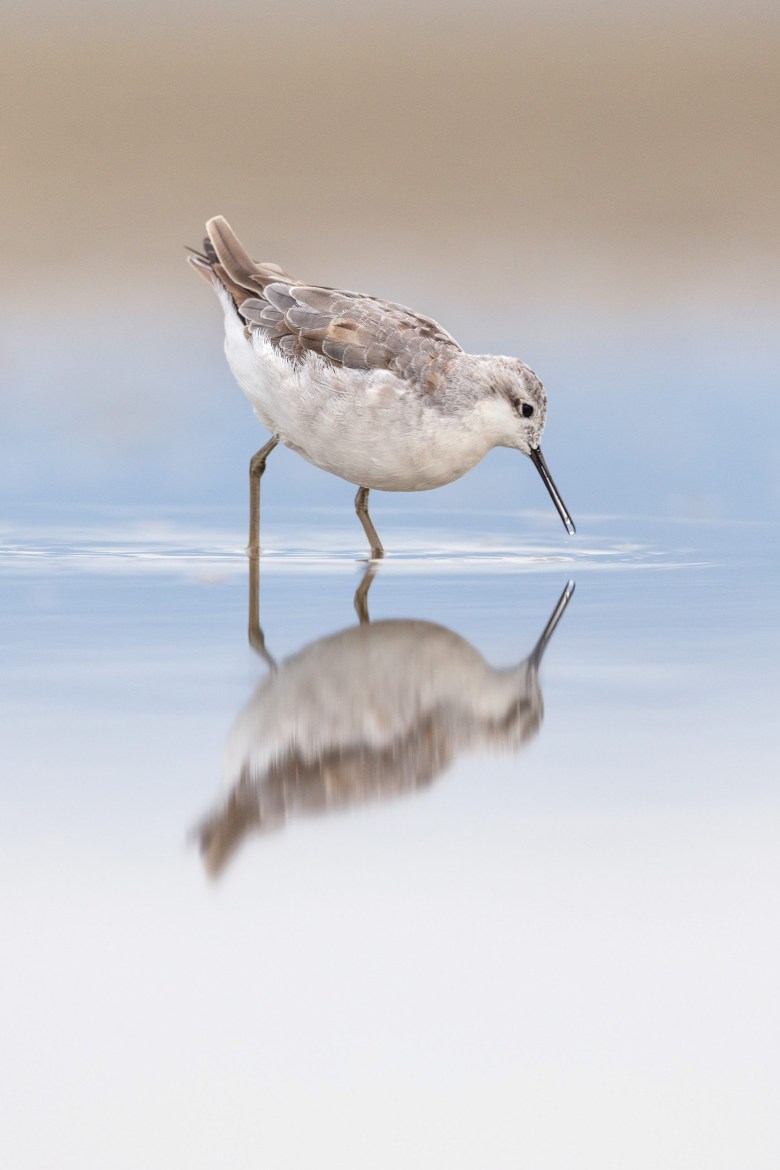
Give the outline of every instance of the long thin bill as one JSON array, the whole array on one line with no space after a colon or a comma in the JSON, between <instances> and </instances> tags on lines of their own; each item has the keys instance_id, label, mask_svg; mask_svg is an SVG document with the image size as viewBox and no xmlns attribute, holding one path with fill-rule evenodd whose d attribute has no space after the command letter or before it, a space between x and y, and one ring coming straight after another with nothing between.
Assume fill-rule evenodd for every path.
<instances>
[{"instance_id":1,"label":"long thin bill","mask_svg":"<svg viewBox=\"0 0 780 1170\"><path fill-rule=\"evenodd\" d=\"M530 457L538 471L553 501L565 527L570 535L574 535L576 531L574 524L558 491L542 454L541 447L530 448Z\"/></svg>"},{"instance_id":2,"label":"long thin bill","mask_svg":"<svg viewBox=\"0 0 780 1170\"><path fill-rule=\"evenodd\" d=\"M546 626L529 657L529 661L538 668L548 644L570 601L575 589L575 582L571 579L565 587Z\"/></svg>"}]
</instances>

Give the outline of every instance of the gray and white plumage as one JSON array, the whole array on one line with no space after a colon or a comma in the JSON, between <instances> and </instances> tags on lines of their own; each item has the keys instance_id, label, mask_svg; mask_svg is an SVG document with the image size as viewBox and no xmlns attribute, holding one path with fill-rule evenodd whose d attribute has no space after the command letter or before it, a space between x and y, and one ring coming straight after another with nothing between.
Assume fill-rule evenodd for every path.
<instances>
[{"instance_id":1,"label":"gray and white plumage","mask_svg":"<svg viewBox=\"0 0 780 1170\"><path fill-rule=\"evenodd\" d=\"M224 753L223 777L226 794L218 808L204 819L197 831L205 863L210 873L217 875L250 830L268 833L299 817L392 800L426 787L466 752L516 752L538 733L544 714L539 678L541 658L574 590L569 582L531 655L514 667L493 669L470 643L450 629L426 621L390 620L348 628L302 648L263 679L231 727Z\"/></svg>"},{"instance_id":2,"label":"gray and white plumage","mask_svg":"<svg viewBox=\"0 0 780 1170\"><path fill-rule=\"evenodd\" d=\"M452 482L474 467L494 446L512 447L532 457L539 468L539 443L546 419L547 397L541 382L525 364L515 358L466 354L453 337L436 322L405 307L367 295L298 281L273 263L252 261L222 216L208 221L204 252L190 257L191 264L215 287L225 313L225 350L229 365L262 424L283 443L315 465L361 487L393 491L422 491Z\"/></svg>"}]
</instances>

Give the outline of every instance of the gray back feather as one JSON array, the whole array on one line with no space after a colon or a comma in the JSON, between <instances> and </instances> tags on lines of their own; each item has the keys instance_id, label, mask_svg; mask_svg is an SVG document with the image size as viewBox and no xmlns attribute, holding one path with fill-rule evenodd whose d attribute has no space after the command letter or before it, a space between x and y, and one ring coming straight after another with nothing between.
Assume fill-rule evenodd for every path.
<instances>
[{"instance_id":1,"label":"gray back feather","mask_svg":"<svg viewBox=\"0 0 780 1170\"><path fill-rule=\"evenodd\" d=\"M333 364L351 369L388 371L433 393L443 386L452 359L463 351L456 341L434 321L403 306L358 293L299 283L275 265L251 261L225 220L218 216L206 225L218 262L212 268L225 282L248 328L260 330L273 345L295 361L313 353Z\"/></svg>"}]
</instances>

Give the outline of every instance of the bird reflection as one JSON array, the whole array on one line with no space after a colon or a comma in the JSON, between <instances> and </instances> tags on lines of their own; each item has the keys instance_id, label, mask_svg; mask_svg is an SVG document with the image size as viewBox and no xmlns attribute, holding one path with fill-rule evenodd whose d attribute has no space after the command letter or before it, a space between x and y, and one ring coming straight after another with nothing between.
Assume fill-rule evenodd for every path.
<instances>
[{"instance_id":1,"label":"bird reflection","mask_svg":"<svg viewBox=\"0 0 780 1170\"><path fill-rule=\"evenodd\" d=\"M227 796L196 830L206 870L213 876L220 874L250 830L267 834L297 817L388 800L427 786L465 751L516 752L539 731L544 713L538 677L542 656L574 592L574 582L568 582L530 655L516 666L494 670L471 644L447 627L425 621L405 620L368 621L368 592L377 567L370 564L354 598L360 623L310 644L277 666L268 651L258 617L258 559L250 558L250 642L271 668L234 722L225 747L224 768Z\"/></svg>"}]
</instances>

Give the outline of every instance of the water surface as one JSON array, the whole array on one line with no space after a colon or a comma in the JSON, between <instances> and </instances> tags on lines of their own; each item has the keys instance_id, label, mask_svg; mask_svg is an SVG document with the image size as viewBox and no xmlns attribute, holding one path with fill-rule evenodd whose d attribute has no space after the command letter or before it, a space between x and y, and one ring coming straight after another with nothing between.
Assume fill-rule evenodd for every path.
<instances>
[{"instance_id":1,"label":"water surface","mask_svg":"<svg viewBox=\"0 0 780 1170\"><path fill-rule=\"evenodd\" d=\"M21 511L1 528L3 677L3 1094L13 1167L309 1166L376 1167L776 1167L778 1142L777 913L779 802L777 526L577 517L580 535L570 542L548 518L478 512L386 521L381 535L392 552L371 583L360 624L353 600L365 570L358 522L336 511L267 513L259 583L259 629L248 642L249 577L234 514L60 508ZM577 585L539 663L532 654L569 581Z\"/></svg>"}]
</instances>

